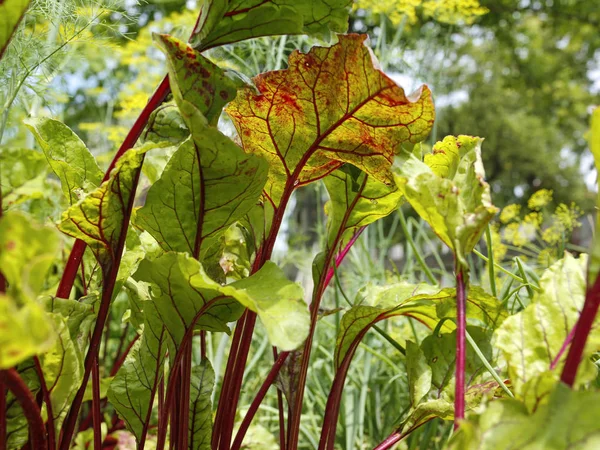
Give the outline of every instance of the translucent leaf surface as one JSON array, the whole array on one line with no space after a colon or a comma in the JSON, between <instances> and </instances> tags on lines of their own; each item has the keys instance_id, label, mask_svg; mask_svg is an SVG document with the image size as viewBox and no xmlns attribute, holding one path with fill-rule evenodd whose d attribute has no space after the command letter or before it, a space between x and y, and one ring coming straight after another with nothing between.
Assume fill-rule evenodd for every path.
<instances>
[{"instance_id":1,"label":"translucent leaf surface","mask_svg":"<svg viewBox=\"0 0 600 450\"><path fill-rule=\"evenodd\" d=\"M406 351L406 362L411 401L410 409L402 419L401 428L404 432L415 428L434 417L450 420L454 419L455 362L456 336L453 332L437 335L433 334L424 339L420 346L412 342L407 342ZM494 392L498 386L491 378L478 356L473 352L468 352L465 368L465 377L469 384L466 393L466 404L469 409L479 404L484 396L493 396ZM468 331L486 358L492 361L493 353L490 341L490 333L476 327L469 327Z\"/></svg>"},{"instance_id":2,"label":"translucent leaf surface","mask_svg":"<svg viewBox=\"0 0 600 450\"><path fill-rule=\"evenodd\" d=\"M31 0L3 0L0 4L0 58L1 58L9 42L21 19L28 7Z\"/></svg>"},{"instance_id":3,"label":"translucent leaf surface","mask_svg":"<svg viewBox=\"0 0 600 450\"><path fill-rule=\"evenodd\" d=\"M265 326L271 342L284 350L289 350L298 346L307 335L309 322L308 309L303 300L303 292L299 285L290 282L276 265L269 262L249 278L224 286L209 278L199 262L186 254L169 252L151 261L143 260L134 278L150 284L151 300L143 301L144 331L139 343L113 381L109 393L109 399L139 440L150 417L154 393L161 374L166 351L173 358L190 328L229 332L228 322L237 320L246 306L256 312Z\"/></svg>"},{"instance_id":4,"label":"translucent leaf surface","mask_svg":"<svg viewBox=\"0 0 600 450\"><path fill-rule=\"evenodd\" d=\"M89 192L100 185L103 175L92 155L85 145L73 131L61 122L47 118L31 118L24 122L34 135L38 143L44 152L50 166L61 181L62 189L68 201L72 205L78 202L85 192Z\"/></svg>"},{"instance_id":5,"label":"translucent leaf surface","mask_svg":"<svg viewBox=\"0 0 600 450\"><path fill-rule=\"evenodd\" d=\"M557 369L550 372L552 364L571 330L577 321L585 299L587 258L584 254L578 260L566 252L564 257L545 271L540 279L540 291L536 292L531 302L524 310L507 318L495 332L494 344L503 354L508 364L508 374L515 394L519 399L523 399L530 408L538 406L539 402L545 400L559 378L563 360L566 356L566 351L556 365ZM580 382L595 376L596 371L585 356L581 367L589 370L581 370L579 376ZM594 328L590 336L586 354L588 358L600 342L598 330Z\"/></svg>"},{"instance_id":6,"label":"translucent leaf surface","mask_svg":"<svg viewBox=\"0 0 600 450\"><path fill-rule=\"evenodd\" d=\"M332 173L323 180L330 197L330 201L326 207L326 211L328 215L328 247L338 247L333 249L336 253L345 246L354 235L358 229L386 216L393 212L399 204L402 195L395 185L389 186L379 181L350 165L346 165Z\"/></svg>"},{"instance_id":7,"label":"translucent leaf surface","mask_svg":"<svg viewBox=\"0 0 600 450\"><path fill-rule=\"evenodd\" d=\"M412 154L404 153L395 169L396 179L399 188L415 210L431 227L441 240L452 249L461 264L466 265L465 257L474 247L488 223L497 212L491 201L489 185L484 180L484 171L481 159L481 138L467 136L449 136L434 145L433 153L425 156L425 163Z\"/></svg>"},{"instance_id":8,"label":"translucent leaf surface","mask_svg":"<svg viewBox=\"0 0 600 450\"><path fill-rule=\"evenodd\" d=\"M418 142L428 135L435 117L431 95L426 85L408 98L401 88L377 68L372 53L364 43L365 35L340 35L338 43L331 47L314 47L306 54L295 52L289 57L289 69L264 73L253 79L257 88L246 87L240 90L236 98L226 109L236 127L245 151L263 155L269 160L270 170L265 193L276 208L285 194L295 187L322 178L346 162L355 165L376 179L389 185L393 183L390 168L396 149L404 142Z\"/></svg>"},{"instance_id":9,"label":"translucent leaf surface","mask_svg":"<svg viewBox=\"0 0 600 450\"><path fill-rule=\"evenodd\" d=\"M284 0L238 0L229 2L224 0L205 0L203 4L202 15L193 37L194 46L203 49L263 36L298 34L304 33L324 36L328 35L330 30L336 32L343 32L347 30L350 0L306 0L302 1Z\"/></svg>"},{"instance_id":10,"label":"translucent leaf surface","mask_svg":"<svg viewBox=\"0 0 600 450\"><path fill-rule=\"evenodd\" d=\"M123 222L135 192L134 187L138 178L145 151L155 147L154 143L149 143L138 149L132 149L128 151L119 159L108 180L103 183L76 204L63 213L61 221L58 226L60 230L71 236L82 240L88 245L95 255L104 271L110 268L110 264L115 260L115 253L120 239L124 239L127 228Z\"/></svg>"},{"instance_id":11,"label":"translucent leaf surface","mask_svg":"<svg viewBox=\"0 0 600 450\"><path fill-rule=\"evenodd\" d=\"M350 349L354 349L357 344L369 328L377 322L389 318L403 315L412 317L433 329L442 318L456 318L456 310L455 289L449 288L441 289L424 284L398 283L384 287L368 287L359 293L359 298L364 299L359 306L355 306L345 313L340 324L340 329L336 344L335 364L338 368ZM488 295L479 287L471 286L468 293L467 302L467 317L470 322L478 325L493 326L500 323L506 316L506 312L498 300ZM456 327L452 321L444 321L441 330L448 333Z\"/></svg>"},{"instance_id":12,"label":"translucent leaf surface","mask_svg":"<svg viewBox=\"0 0 600 450\"><path fill-rule=\"evenodd\" d=\"M551 395L548 403L539 407L533 414L529 414L526 407L516 400L509 399L491 402L483 414L461 424L460 431L455 435L450 443L449 448L456 450L507 450L511 449L530 450L594 450L600 447L600 424L597 419L600 412L600 395L596 392L574 392L561 382Z\"/></svg>"}]
</instances>

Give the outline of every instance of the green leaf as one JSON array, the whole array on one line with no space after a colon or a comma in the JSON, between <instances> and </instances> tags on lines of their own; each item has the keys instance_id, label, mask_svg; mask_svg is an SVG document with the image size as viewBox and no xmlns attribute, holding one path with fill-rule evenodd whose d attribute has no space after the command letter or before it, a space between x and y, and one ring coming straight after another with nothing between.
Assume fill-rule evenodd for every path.
<instances>
[{"instance_id":1,"label":"green leaf","mask_svg":"<svg viewBox=\"0 0 600 450\"><path fill-rule=\"evenodd\" d=\"M400 189L417 213L427 222L442 241L451 248L461 265L467 266L465 257L475 246L488 223L497 212L497 208L492 205L489 186L484 180L484 171L481 159L481 138L467 136L447 136L444 140L435 144L433 148L433 153L425 156L425 163L405 151L399 164L395 168L396 181Z\"/></svg>"},{"instance_id":2,"label":"green leaf","mask_svg":"<svg viewBox=\"0 0 600 450\"><path fill-rule=\"evenodd\" d=\"M424 284L417 285L401 282L386 287L368 286L358 293L358 297L364 300L357 306L352 307L342 318L336 344L335 365L339 367L349 351L360 341L368 329L379 321L393 317L405 315L412 317L431 328L435 328L439 321L445 318L456 318L456 310L455 289L451 288L442 289ZM471 286L468 292L467 303L467 317L471 324L482 326L494 326L502 321L506 316L506 311L497 299L488 295L480 288L476 286ZM450 332L456 328L452 321L444 321L441 331Z\"/></svg>"},{"instance_id":3,"label":"green leaf","mask_svg":"<svg viewBox=\"0 0 600 450\"><path fill-rule=\"evenodd\" d=\"M103 178L103 174L92 155L85 145L73 131L61 122L47 118L32 118L25 121L26 126L30 129L45 154L50 166L61 181L63 192L71 205L77 203L85 192L89 192L99 186Z\"/></svg>"},{"instance_id":4,"label":"green leaf","mask_svg":"<svg viewBox=\"0 0 600 450\"><path fill-rule=\"evenodd\" d=\"M84 368L84 357L71 335L67 322L68 318L63 317L59 314L50 314L49 315L56 334L56 339L53 346L40 355L40 362L47 388L50 394L52 413L57 436L60 430L61 425L68 412L72 402L83 380Z\"/></svg>"},{"instance_id":5,"label":"green leaf","mask_svg":"<svg viewBox=\"0 0 600 450\"><path fill-rule=\"evenodd\" d=\"M189 427L190 432L189 441L189 450L210 450L211 446L212 430L212 406L211 397L215 382L215 375L209 361L205 359L197 366L192 367L191 376Z\"/></svg>"},{"instance_id":6,"label":"green leaf","mask_svg":"<svg viewBox=\"0 0 600 450\"><path fill-rule=\"evenodd\" d=\"M187 44L168 35L154 35L155 42L167 56L168 67L171 90L176 103L183 118L192 132L194 132L190 126L192 122L196 125L202 123L202 119L197 117L199 111L210 125L216 125L224 105L234 98L240 83L227 77L223 71Z\"/></svg>"},{"instance_id":7,"label":"green leaf","mask_svg":"<svg viewBox=\"0 0 600 450\"><path fill-rule=\"evenodd\" d=\"M31 217L16 211L11 211L4 214L0 219L0 266L9 286L8 292L16 298L23 296L31 300L35 299L44 287L47 272L53 264L59 247L59 236L53 228L35 224Z\"/></svg>"},{"instance_id":8,"label":"green leaf","mask_svg":"<svg viewBox=\"0 0 600 450\"><path fill-rule=\"evenodd\" d=\"M2 208L6 209L9 204L5 199L16 190L30 181L45 173L47 165L43 154L31 149L19 148L10 148L0 147L0 192L2 200Z\"/></svg>"},{"instance_id":9,"label":"green leaf","mask_svg":"<svg viewBox=\"0 0 600 450\"><path fill-rule=\"evenodd\" d=\"M406 363L411 401L410 409L402 420L400 428L405 432L414 429L435 416L447 420L453 420L454 414L455 368L456 354L456 332L437 335L433 334L424 339L420 346L407 341L406 352ZM468 410L479 404L484 396L492 396L498 386L497 382L492 381L482 362L474 352L468 352L465 368L465 377L469 384L466 393L466 405ZM493 355L489 332L477 327L469 327L468 331L488 361L492 359Z\"/></svg>"},{"instance_id":10,"label":"green leaf","mask_svg":"<svg viewBox=\"0 0 600 450\"><path fill-rule=\"evenodd\" d=\"M308 334L310 319L308 307L304 300L303 290L299 284L289 281L282 270L273 262L267 261L260 270L249 277L223 287L223 292L234 297L243 305L256 313L264 326L271 345L279 347L283 351L293 350L303 343Z\"/></svg>"},{"instance_id":11,"label":"green leaf","mask_svg":"<svg viewBox=\"0 0 600 450\"><path fill-rule=\"evenodd\" d=\"M179 144L185 140L189 135L189 131L176 105L172 102L161 104L150 116L146 130L143 135L144 142L148 141L159 142L168 142L174 145Z\"/></svg>"},{"instance_id":12,"label":"green leaf","mask_svg":"<svg viewBox=\"0 0 600 450\"><path fill-rule=\"evenodd\" d=\"M552 393L548 402L538 407L532 415L525 406L517 400L506 399L492 402L481 415L462 423L457 434L451 440L449 448L457 450L507 450L512 449L529 450L594 450L600 446L600 424L597 419L600 412L600 392L574 392L561 382Z\"/></svg>"},{"instance_id":13,"label":"green leaf","mask_svg":"<svg viewBox=\"0 0 600 450\"><path fill-rule=\"evenodd\" d=\"M102 183L99 187L63 213L61 221L58 226L61 231L75 238L81 239L90 247L104 271L108 270L116 257L115 252L121 239L126 237L122 235L127 232L127 228L123 222L135 194L135 187L145 152L157 146L153 142L136 149L130 149L119 159L108 180Z\"/></svg>"},{"instance_id":14,"label":"green leaf","mask_svg":"<svg viewBox=\"0 0 600 450\"><path fill-rule=\"evenodd\" d=\"M330 197L330 202L325 206L328 217L328 246L337 254L350 241L358 229L374 222L388 215L397 209L402 195L395 185L389 186L380 182L351 165L346 165L325 178L324 182Z\"/></svg>"},{"instance_id":15,"label":"green leaf","mask_svg":"<svg viewBox=\"0 0 600 450\"><path fill-rule=\"evenodd\" d=\"M42 307L33 301L27 301L23 304L12 297L0 293L0 369L7 369L12 367L34 355L41 354L51 348L56 337L52 323Z\"/></svg>"},{"instance_id":16,"label":"green leaf","mask_svg":"<svg viewBox=\"0 0 600 450\"><path fill-rule=\"evenodd\" d=\"M7 449L21 449L29 440L29 425L24 413L19 403L10 390L6 396L6 414L7 424L6 445ZM33 360L29 360L19 365L17 368L19 375L22 379L35 398L38 394L40 390L40 383L38 378Z\"/></svg>"},{"instance_id":17,"label":"green leaf","mask_svg":"<svg viewBox=\"0 0 600 450\"><path fill-rule=\"evenodd\" d=\"M184 142L175 153L167 165L161 177L149 190L145 205L136 214L136 224L151 234L164 250L188 252L202 260L209 248L217 242L231 224L238 220L256 204L266 180L268 168L265 159L246 154L228 138L214 128L206 126L201 128L193 126L193 138Z\"/></svg>"},{"instance_id":18,"label":"green leaf","mask_svg":"<svg viewBox=\"0 0 600 450\"><path fill-rule=\"evenodd\" d=\"M203 50L217 46L263 36L299 34L305 33L324 37L328 35L330 30L334 32L343 33L347 30L350 0L306 0L301 2L290 0L241 0L230 2L223 0L204 0L201 18L192 38L195 47Z\"/></svg>"},{"instance_id":19,"label":"green leaf","mask_svg":"<svg viewBox=\"0 0 600 450\"><path fill-rule=\"evenodd\" d=\"M328 48L314 47L306 54L295 52L290 56L288 69L261 74L254 79L257 88L247 87L240 90L237 97L226 109L237 130L245 151L265 156L269 162L270 168L265 194L275 207L296 187L324 177L346 162L354 165L381 182L392 185L393 181L390 171L395 152L403 142L419 142L427 136L433 123L434 111L430 91L425 85L414 95L407 97L402 89L375 67L372 52L364 45L365 35L340 35L338 44Z\"/></svg>"},{"instance_id":20,"label":"green leaf","mask_svg":"<svg viewBox=\"0 0 600 450\"><path fill-rule=\"evenodd\" d=\"M25 13L31 0L3 0L0 4L0 59L1 59L8 45L13 34L18 26L22 17Z\"/></svg>"},{"instance_id":21,"label":"green leaf","mask_svg":"<svg viewBox=\"0 0 600 450\"><path fill-rule=\"evenodd\" d=\"M595 238L592 246L588 277L589 282L591 285L600 273L600 239L598 238L600 231L600 190L597 197L596 205L597 213ZM595 166L598 173L600 173L600 106L592 112L591 128L588 139L591 152L594 158Z\"/></svg>"},{"instance_id":22,"label":"green leaf","mask_svg":"<svg viewBox=\"0 0 600 450\"><path fill-rule=\"evenodd\" d=\"M540 279L540 291L535 294L530 304L522 311L506 319L495 332L494 345L503 353L508 365L508 376L511 381L516 398L524 400L528 407L533 408L547 397L560 375L566 352L562 356L554 371L550 371L550 367L578 318L585 299L587 257L583 254L578 260L566 252L564 257L545 271ZM579 370L578 383L590 381L590 376L595 377L596 371L588 358L600 342L600 332L593 330L585 350L583 366L589 370Z\"/></svg>"},{"instance_id":23,"label":"green leaf","mask_svg":"<svg viewBox=\"0 0 600 450\"><path fill-rule=\"evenodd\" d=\"M139 440L149 419L156 387L162 373L162 367L167 348L172 359L180 347L185 335L189 328L230 332L227 323L238 319L246 306L256 312L265 326L272 344L287 350L297 347L308 334L309 317L300 286L289 281L275 264L267 262L263 268L250 277L226 286L222 286L209 278L200 263L186 254L169 252L151 261L146 259L140 265L134 278L150 284L151 300L142 302L143 313L145 320L142 338L113 381L109 393L109 399ZM214 304L206 309L204 305L213 300Z\"/></svg>"}]
</instances>

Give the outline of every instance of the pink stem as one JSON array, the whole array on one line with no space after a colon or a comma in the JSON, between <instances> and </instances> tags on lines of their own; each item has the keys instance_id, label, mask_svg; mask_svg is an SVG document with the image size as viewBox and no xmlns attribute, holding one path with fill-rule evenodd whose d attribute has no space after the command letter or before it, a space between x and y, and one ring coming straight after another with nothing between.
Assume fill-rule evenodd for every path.
<instances>
[{"instance_id":1,"label":"pink stem","mask_svg":"<svg viewBox=\"0 0 600 450\"><path fill-rule=\"evenodd\" d=\"M574 334L561 377L561 381L571 387L573 386L587 340L600 305L600 276L597 276L593 285L587 290L585 302L581 313L574 329Z\"/></svg>"},{"instance_id":2,"label":"pink stem","mask_svg":"<svg viewBox=\"0 0 600 450\"><path fill-rule=\"evenodd\" d=\"M456 382L455 389L455 417L454 428L457 429L460 420L464 419L465 411L465 377L466 345L465 341L466 333L466 298L464 277L462 268L458 267L456 276L457 322L456 349L456 373L455 378Z\"/></svg>"}]
</instances>

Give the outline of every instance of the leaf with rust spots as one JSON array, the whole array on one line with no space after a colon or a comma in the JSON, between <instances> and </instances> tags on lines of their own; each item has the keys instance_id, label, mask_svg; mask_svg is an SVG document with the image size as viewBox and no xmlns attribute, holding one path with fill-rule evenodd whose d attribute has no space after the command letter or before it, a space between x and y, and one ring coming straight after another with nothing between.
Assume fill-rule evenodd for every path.
<instances>
[{"instance_id":1,"label":"leaf with rust spots","mask_svg":"<svg viewBox=\"0 0 600 450\"><path fill-rule=\"evenodd\" d=\"M497 212L497 208L492 204L489 185L484 180L485 175L481 158L481 144L483 140L477 137L465 136L448 136L434 145L432 154L426 155L423 162L412 154L404 152L395 169L395 174L397 185L416 212L427 222L442 241L451 248L460 264L467 268L466 256L474 247L479 240L484 229Z\"/></svg>"},{"instance_id":2,"label":"leaf with rust spots","mask_svg":"<svg viewBox=\"0 0 600 450\"><path fill-rule=\"evenodd\" d=\"M224 0L205 0L202 5L202 13L196 29L192 37L194 47L203 50L248 39L264 36L303 34L315 35L321 37L328 37L331 32L344 33L348 26L348 17L351 0L240 0L228 2Z\"/></svg>"},{"instance_id":3,"label":"leaf with rust spots","mask_svg":"<svg viewBox=\"0 0 600 450\"><path fill-rule=\"evenodd\" d=\"M169 76L172 93L182 115L188 126L198 111L202 114L211 125L216 125L225 104L234 98L241 82L228 78L222 69L212 63L189 45L168 35L154 35L155 41L167 57Z\"/></svg>"},{"instance_id":4,"label":"leaf with rust spots","mask_svg":"<svg viewBox=\"0 0 600 450\"><path fill-rule=\"evenodd\" d=\"M158 145L151 142L139 148L129 150L119 159L109 178L98 187L77 203L64 212L58 226L61 231L75 238L83 240L93 252L102 268L104 273L109 270L116 257L115 252L121 239L125 239L127 231L127 225L124 221L124 217L128 217L141 168L144 153Z\"/></svg>"},{"instance_id":5,"label":"leaf with rust spots","mask_svg":"<svg viewBox=\"0 0 600 450\"><path fill-rule=\"evenodd\" d=\"M407 97L402 89L378 69L371 51L364 45L365 35L341 35L338 43L331 47L315 47L307 54L295 52L289 57L289 69L265 73L254 79L258 93L251 87L243 88L226 110L235 125L244 148L247 152L264 155L270 163L270 171L265 192L275 207L297 186L322 178L346 162L354 165L381 182L392 185L390 169L396 151L403 142L419 142L429 134L434 118L434 109L429 89L425 85L412 97Z\"/></svg>"}]
</instances>

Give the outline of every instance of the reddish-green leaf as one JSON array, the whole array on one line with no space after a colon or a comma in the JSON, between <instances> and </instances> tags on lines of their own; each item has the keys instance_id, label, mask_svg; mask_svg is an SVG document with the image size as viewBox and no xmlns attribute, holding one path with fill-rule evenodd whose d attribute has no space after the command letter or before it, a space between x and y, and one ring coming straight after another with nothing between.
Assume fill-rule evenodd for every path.
<instances>
[{"instance_id":1,"label":"reddish-green leaf","mask_svg":"<svg viewBox=\"0 0 600 450\"><path fill-rule=\"evenodd\" d=\"M275 206L296 186L309 183L328 174L345 162L355 165L376 179L389 185L394 182L389 170L396 150L404 142L418 142L427 136L433 123L434 109L429 89L425 86L408 98L403 90L377 68L372 52L364 45L365 35L340 35L338 43L331 47L314 47L307 55L295 51L290 57L288 70L269 72L258 76L254 79L258 93L251 87L243 88L226 110L235 124L244 148L248 152L264 155L269 161L271 169L265 192Z\"/></svg>"}]
</instances>

